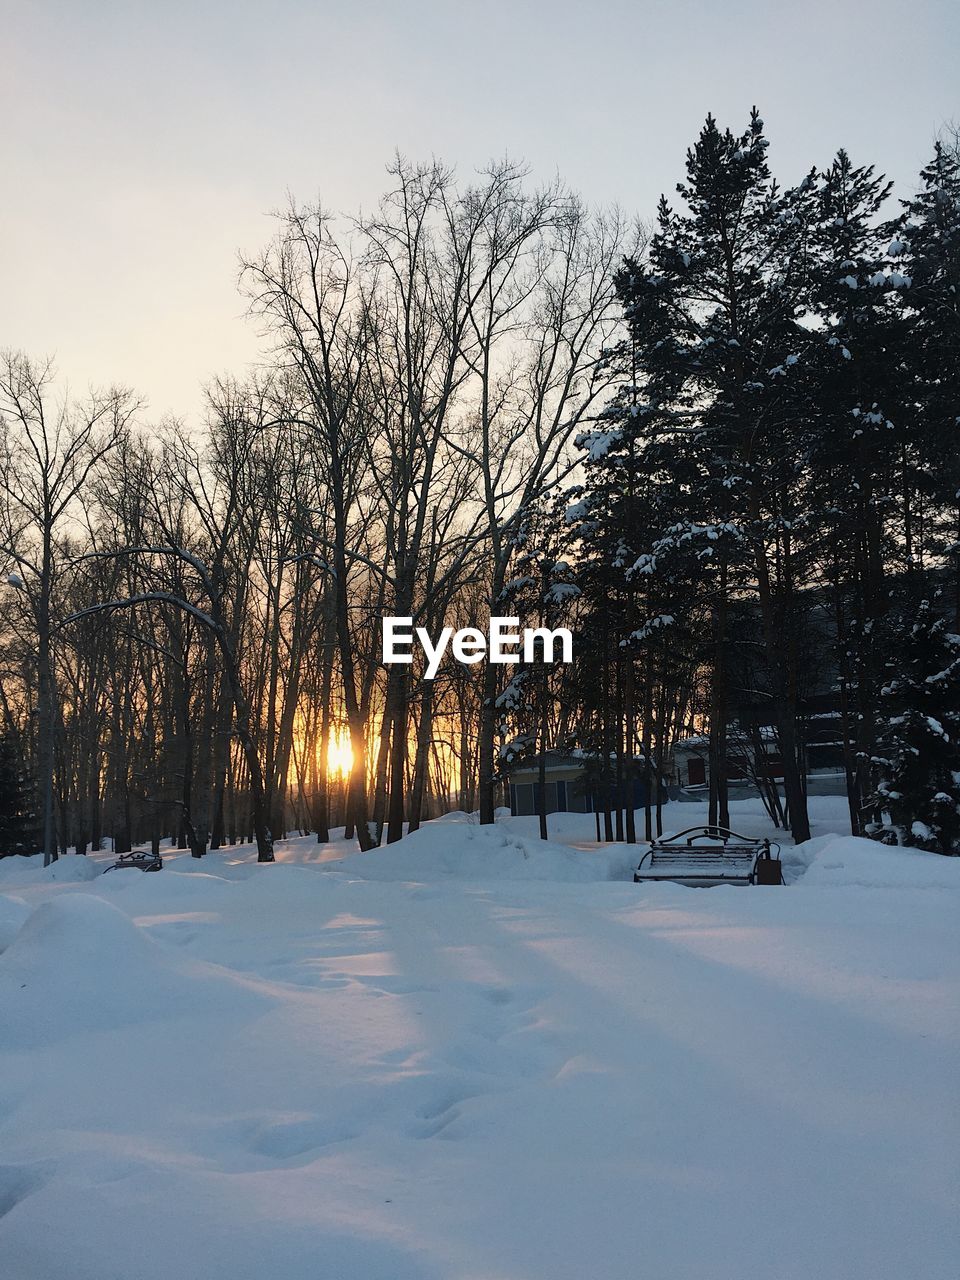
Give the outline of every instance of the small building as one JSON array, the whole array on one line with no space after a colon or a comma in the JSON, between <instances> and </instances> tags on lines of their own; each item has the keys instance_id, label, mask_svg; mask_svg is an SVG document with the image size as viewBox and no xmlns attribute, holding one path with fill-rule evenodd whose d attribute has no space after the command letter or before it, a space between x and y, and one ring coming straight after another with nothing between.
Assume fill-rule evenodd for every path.
<instances>
[{"instance_id":1,"label":"small building","mask_svg":"<svg viewBox=\"0 0 960 1280\"><path fill-rule=\"evenodd\" d=\"M618 792L615 775L615 762L611 760L607 778L603 777L600 755L580 751L548 751L544 753L546 815L561 812L591 813L624 807L629 795L634 809L642 808L646 803L647 790L642 762L635 762L632 779ZM538 814L537 797L541 755L527 757L508 767L507 774L510 810L512 816L533 816Z\"/></svg>"},{"instance_id":2,"label":"small building","mask_svg":"<svg viewBox=\"0 0 960 1280\"><path fill-rule=\"evenodd\" d=\"M803 724L806 736L802 743L806 789L813 794L843 794L845 786L839 712L828 710L809 713ZM782 784L784 775L783 760L773 726L761 725L751 736L733 724L728 726L726 749L726 779L731 788L755 789L760 772L775 784ZM710 773L709 738L703 735L691 735L675 741L671 749L669 771L670 781L684 792L695 793L709 789Z\"/></svg>"},{"instance_id":3,"label":"small building","mask_svg":"<svg viewBox=\"0 0 960 1280\"><path fill-rule=\"evenodd\" d=\"M709 784L710 763L709 758L709 738L702 735L693 735L674 741L671 753L671 776L674 783L683 790L707 788ZM726 773L728 783L734 785L749 785L754 771L751 747L733 731L728 731ZM781 781L783 774L782 760L770 736L764 742L765 763L768 776Z\"/></svg>"}]
</instances>

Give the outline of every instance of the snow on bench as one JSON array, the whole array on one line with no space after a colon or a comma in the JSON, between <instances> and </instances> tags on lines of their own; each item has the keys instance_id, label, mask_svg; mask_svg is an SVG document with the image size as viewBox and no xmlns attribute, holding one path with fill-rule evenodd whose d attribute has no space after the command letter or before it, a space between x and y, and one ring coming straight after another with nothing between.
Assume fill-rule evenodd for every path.
<instances>
[{"instance_id":1,"label":"snow on bench","mask_svg":"<svg viewBox=\"0 0 960 1280\"><path fill-rule=\"evenodd\" d=\"M770 840L744 837L728 829L714 826L688 829L667 838L654 842L642 859L634 875L634 882L669 881L687 885L705 887L722 884L782 884L780 859L772 857Z\"/></svg>"}]
</instances>

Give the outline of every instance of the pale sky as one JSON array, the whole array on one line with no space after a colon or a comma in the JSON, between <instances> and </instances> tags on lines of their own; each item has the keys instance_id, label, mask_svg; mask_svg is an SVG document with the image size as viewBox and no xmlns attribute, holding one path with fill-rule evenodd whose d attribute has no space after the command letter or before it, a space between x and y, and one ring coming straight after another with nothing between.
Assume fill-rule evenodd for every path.
<instances>
[{"instance_id":1,"label":"pale sky","mask_svg":"<svg viewBox=\"0 0 960 1280\"><path fill-rule=\"evenodd\" d=\"M756 102L766 122L774 173L789 183L845 145L856 162L876 162L908 193L944 121L960 118L960 2L950 0L598 0L588 5L565 0L353 0L277 0L270 4L221 0L0 0L3 181L0 203L0 345L53 355L75 390L116 381L133 386L147 398L151 416L198 414L201 383L215 373L242 373L259 346L236 289L236 251L257 249L271 237L270 210L284 204L286 191L347 213L372 206L386 181L383 169L397 147L413 160L439 156L465 176L493 155L526 160L540 179L559 174L592 201L650 217L661 191L672 192L706 112L740 130Z\"/></svg>"}]
</instances>

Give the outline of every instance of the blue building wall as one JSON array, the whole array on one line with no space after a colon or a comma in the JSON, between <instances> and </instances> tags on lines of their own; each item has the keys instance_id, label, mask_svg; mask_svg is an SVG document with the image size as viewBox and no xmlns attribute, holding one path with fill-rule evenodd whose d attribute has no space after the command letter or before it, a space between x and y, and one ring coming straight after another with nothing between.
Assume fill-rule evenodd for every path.
<instances>
[{"instance_id":1,"label":"blue building wall","mask_svg":"<svg viewBox=\"0 0 960 1280\"><path fill-rule=\"evenodd\" d=\"M547 781L546 786L546 813L567 812L593 813L604 809L604 794L596 788L583 787L579 783ZM535 783L518 783L510 782L509 787L510 810L513 816L535 816L538 812L536 801L537 788ZM645 807L646 789L643 779L637 778L633 782L632 791L633 809ZM616 786L611 786L609 804L611 809L626 807L629 792L625 786L618 794Z\"/></svg>"}]
</instances>

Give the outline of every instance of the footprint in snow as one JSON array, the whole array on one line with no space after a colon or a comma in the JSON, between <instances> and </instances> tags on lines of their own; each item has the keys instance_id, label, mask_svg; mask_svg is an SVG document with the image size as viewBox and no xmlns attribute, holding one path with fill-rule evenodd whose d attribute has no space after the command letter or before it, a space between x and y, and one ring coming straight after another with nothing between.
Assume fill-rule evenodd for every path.
<instances>
[{"instance_id":1,"label":"footprint in snow","mask_svg":"<svg viewBox=\"0 0 960 1280\"><path fill-rule=\"evenodd\" d=\"M22 1201L43 1187L48 1182L53 1170L50 1162L38 1162L33 1164L11 1165L0 1165L0 1219L8 1214Z\"/></svg>"},{"instance_id":2,"label":"footprint in snow","mask_svg":"<svg viewBox=\"0 0 960 1280\"><path fill-rule=\"evenodd\" d=\"M339 1125L334 1121L315 1118L276 1123L262 1128L255 1136L250 1148L254 1153L279 1161L284 1161L342 1141L347 1141L357 1136L356 1131L344 1125Z\"/></svg>"}]
</instances>

